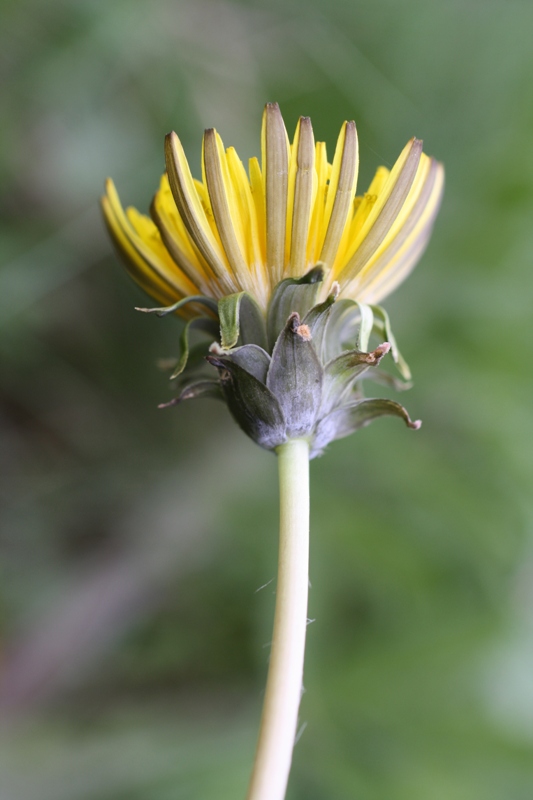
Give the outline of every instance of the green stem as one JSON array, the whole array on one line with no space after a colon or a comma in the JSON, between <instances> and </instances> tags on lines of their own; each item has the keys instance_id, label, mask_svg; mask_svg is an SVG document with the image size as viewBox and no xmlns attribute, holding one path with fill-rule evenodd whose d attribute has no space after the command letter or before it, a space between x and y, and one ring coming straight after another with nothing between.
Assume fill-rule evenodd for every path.
<instances>
[{"instance_id":1,"label":"green stem","mask_svg":"<svg viewBox=\"0 0 533 800\"><path fill-rule=\"evenodd\" d=\"M280 536L276 606L268 676L256 754L248 792L247 800L284 800L289 775L296 732L302 684L307 615L309 545L309 446L306 440L296 438L278 447L280 498Z\"/></svg>"}]
</instances>

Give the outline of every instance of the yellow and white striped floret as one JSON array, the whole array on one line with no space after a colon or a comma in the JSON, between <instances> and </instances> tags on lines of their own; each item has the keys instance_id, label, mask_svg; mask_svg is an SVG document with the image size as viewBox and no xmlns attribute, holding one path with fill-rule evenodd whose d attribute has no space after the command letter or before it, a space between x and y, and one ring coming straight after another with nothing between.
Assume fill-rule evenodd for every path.
<instances>
[{"instance_id":1,"label":"yellow and white striped floret","mask_svg":"<svg viewBox=\"0 0 533 800\"><path fill-rule=\"evenodd\" d=\"M202 181L193 179L181 142L175 133L168 134L165 145L166 169L147 217L130 207L124 212L112 180L108 180L102 203L108 228L132 278L161 304L169 305L187 296L201 294L215 298L245 290L254 296L262 309L266 309L273 288L282 278L302 276L319 261L325 266L324 297L336 281L340 286L340 296L375 304L393 291L410 273L426 247L442 196L444 176L443 166L422 152L422 141L410 139L391 171L380 166L365 196L356 196L359 157L357 134L354 122L343 123L332 163L328 164L325 144L314 141L310 118L300 117L291 146L277 104L268 104L264 110L261 142L262 160L250 159L248 175L234 148L225 149L215 129L205 131L202 152ZM181 312L186 317L194 313L186 306Z\"/></svg>"}]
</instances>

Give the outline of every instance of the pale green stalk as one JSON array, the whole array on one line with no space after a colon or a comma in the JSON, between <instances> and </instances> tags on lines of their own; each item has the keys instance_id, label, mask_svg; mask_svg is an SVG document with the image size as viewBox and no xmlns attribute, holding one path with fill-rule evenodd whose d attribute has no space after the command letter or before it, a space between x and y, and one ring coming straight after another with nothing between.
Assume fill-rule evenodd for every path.
<instances>
[{"instance_id":1,"label":"pale green stalk","mask_svg":"<svg viewBox=\"0 0 533 800\"><path fill-rule=\"evenodd\" d=\"M280 504L280 535L275 618L267 683L257 749L248 792L247 800L284 800L289 775L297 726L299 704L301 699L307 615L309 544L309 446L306 440L296 438L276 448L279 466Z\"/></svg>"}]
</instances>

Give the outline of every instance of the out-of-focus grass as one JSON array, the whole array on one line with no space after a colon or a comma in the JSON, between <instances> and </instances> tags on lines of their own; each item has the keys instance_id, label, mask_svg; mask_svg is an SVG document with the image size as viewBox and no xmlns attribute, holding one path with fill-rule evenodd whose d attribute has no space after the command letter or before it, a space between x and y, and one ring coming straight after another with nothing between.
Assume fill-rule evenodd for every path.
<instances>
[{"instance_id":1,"label":"out-of-focus grass","mask_svg":"<svg viewBox=\"0 0 533 800\"><path fill-rule=\"evenodd\" d=\"M380 163L390 164L413 133L447 166L447 195L430 249L415 273L388 303L397 336L417 382L403 401L425 424L416 436L387 419L336 445L312 466L311 619L302 720L309 724L296 748L291 800L456 800L529 800L533 783L533 623L531 617L531 291L533 176L530 93L533 8L523 2L291 2L39 2L2 3L2 77L5 101L1 140L0 394L2 571L0 607L4 656L4 703L11 705L2 769L8 800L100 800L235 797L244 793L260 707L274 599L272 583L276 559L276 481L274 460L243 440L223 408L208 402L163 413L154 406L171 395L155 360L176 354L180 323L134 315L140 296L115 263L95 206L105 175L112 174L125 201L146 209L163 167L162 140L167 129L177 129L198 174L201 128L212 124L245 157L258 153L261 105L278 99L290 130L304 113L332 151L342 119L355 117L360 134L362 188Z\"/></svg>"}]
</instances>

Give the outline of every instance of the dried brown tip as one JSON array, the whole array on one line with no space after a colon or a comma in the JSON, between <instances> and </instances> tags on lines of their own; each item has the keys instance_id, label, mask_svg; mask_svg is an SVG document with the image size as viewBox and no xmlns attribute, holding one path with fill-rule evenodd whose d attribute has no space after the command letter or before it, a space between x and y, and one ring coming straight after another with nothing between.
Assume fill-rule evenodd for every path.
<instances>
[{"instance_id":1,"label":"dried brown tip","mask_svg":"<svg viewBox=\"0 0 533 800\"><path fill-rule=\"evenodd\" d=\"M297 327L295 331L302 339L309 342L312 338L311 332L308 326L304 324L302 324Z\"/></svg>"},{"instance_id":2,"label":"dried brown tip","mask_svg":"<svg viewBox=\"0 0 533 800\"><path fill-rule=\"evenodd\" d=\"M377 346L377 348L373 351L373 355L379 360L391 350L391 345L389 342L385 342Z\"/></svg>"},{"instance_id":3,"label":"dried brown tip","mask_svg":"<svg viewBox=\"0 0 533 800\"><path fill-rule=\"evenodd\" d=\"M371 365L378 365L384 356L390 351L391 347L390 343L386 342L381 344L373 351L367 354L366 355L366 362Z\"/></svg>"},{"instance_id":4,"label":"dried brown tip","mask_svg":"<svg viewBox=\"0 0 533 800\"><path fill-rule=\"evenodd\" d=\"M286 329L290 330L294 333L300 336L304 340L309 342L312 338L311 332L309 328L306 324L301 324L300 316L298 312L292 312L288 318L286 325Z\"/></svg>"}]
</instances>

